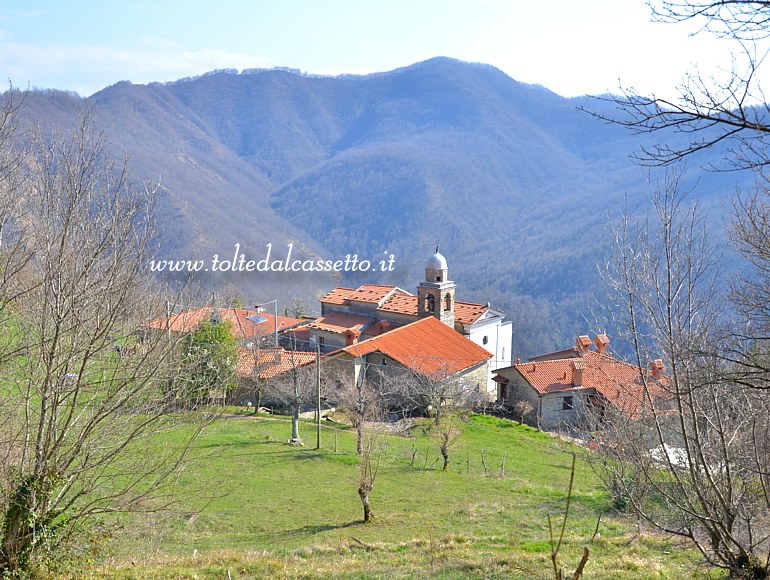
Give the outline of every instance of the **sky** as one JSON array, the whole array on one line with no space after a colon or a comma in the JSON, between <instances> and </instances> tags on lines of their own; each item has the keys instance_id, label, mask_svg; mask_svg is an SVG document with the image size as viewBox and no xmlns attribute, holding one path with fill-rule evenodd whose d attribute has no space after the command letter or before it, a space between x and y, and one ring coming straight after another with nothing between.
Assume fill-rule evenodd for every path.
<instances>
[{"instance_id":1,"label":"sky","mask_svg":"<svg viewBox=\"0 0 770 580\"><path fill-rule=\"evenodd\" d=\"M316 74L366 73L387 71L439 56L491 64L518 81L541 85L565 97L619 92L620 85L642 93L668 96L694 66L704 75L730 66L730 54L724 43L705 34L692 35L694 25L653 23L645 0L223 0L201 2L194 0L0 0L0 75L19 88L51 88L74 91L85 97L124 79L136 84L171 81L223 68L234 69L288 67Z\"/></svg>"}]
</instances>

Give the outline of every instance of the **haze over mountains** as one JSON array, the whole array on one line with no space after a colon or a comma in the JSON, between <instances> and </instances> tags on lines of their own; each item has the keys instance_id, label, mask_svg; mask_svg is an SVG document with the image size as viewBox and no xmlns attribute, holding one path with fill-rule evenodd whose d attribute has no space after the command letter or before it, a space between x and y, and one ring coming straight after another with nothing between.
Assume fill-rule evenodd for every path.
<instances>
[{"instance_id":1,"label":"haze over mountains","mask_svg":"<svg viewBox=\"0 0 770 580\"><path fill-rule=\"evenodd\" d=\"M334 260L351 253L373 261L395 254L394 272L349 275L344 279L324 274L255 273L207 275L211 286L238 288L245 304L277 298L283 306L298 294L315 310L318 297L332 286L382 281L413 290L422 278L424 260L439 246L449 262L450 277L458 283L458 299L491 302L514 319L514 351L524 356L565 344L578 332L591 331L583 318L602 296L596 266L606 245L608 214L618 215L628 196L630 206L643 206L647 186L644 171L629 159L641 138L578 109L602 110L610 105L592 98L565 99L541 87L518 83L494 67L439 58L389 72L362 76L317 77L287 70L221 71L175 82L134 85L122 81L86 99L55 91L32 92L22 114L45 127L69 123L84 108L92 108L95 122L108 133L116 152L127 154L136 178L162 181L160 259L209 259L216 253L229 259L237 242L248 259L262 259L270 242L275 256L286 253L287 244L294 241L296 254ZM726 222L722 205L737 185L751 183L751 175L705 172L692 164L689 179L718 229ZM721 152L706 152L717 162Z\"/></svg>"}]
</instances>

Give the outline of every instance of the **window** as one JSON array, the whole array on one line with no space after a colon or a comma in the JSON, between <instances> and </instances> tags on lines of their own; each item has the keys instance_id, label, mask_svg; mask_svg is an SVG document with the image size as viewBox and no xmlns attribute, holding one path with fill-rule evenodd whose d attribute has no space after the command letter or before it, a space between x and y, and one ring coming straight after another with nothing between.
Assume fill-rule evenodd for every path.
<instances>
[{"instance_id":1,"label":"window","mask_svg":"<svg viewBox=\"0 0 770 580\"><path fill-rule=\"evenodd\" d=\"M573 397L571 396L564 396L563 401L562 410L572 410L573 408Z\"/></svg>"},{"instance_id":2,"label":"window","mask_svg":"<svg viewBox=\"0 0 770 580\"><path fill-rule=\"evenodd\" d=\"M428 294L426 297L426 311L429 312L435 312L435 298L432 294Z\"/></svg>"},{"instance_id":3,"label":"window","mask_svg":"<svg viewBox=\"0 0 770 580\"><path fill-rule=\"evenodd\" d=\"M317 340L317 343L319 347L323 348L324 346L324 341L325 343L324 337L320 336L319 336Z\"/></svg>"},{"instance_id":4,"label":"window","mask_svg":"<svg viewBox=\"0 0 770 580\"><path fill-rule=\"evenodd\" d=\"M504 361L505 359L505 347L502 347L501 359Z\"/></svg>"},{"instance_id":5,"label":"window","mask_svg":"<svg viewBox=\"0 0 770 580\"><path fill-rule=\"evenodd\" d=\"M489 344L488 343L488 336L485 335L482 340L482 344L485 345Z\"/></svg>"},{"instance_id":6,"label":"window","mask_svg":"<svg viewBox=\"0 0 770 580\"><path fill-rule=\"evenodd\" d=\"M385 366L389 363L387 363L387 358L383 356L382 361L382 365Z\"/></svg>"},{"instance_id":7,"label":"window","mask_svg":"<svg viewBox=\"0 0 770 580\"><path fill-rule=\"evenodd\" d=\"M447 293L445 296L445 300L444 309L447 311L451 310L452 305L452 301L451 294Z\"/></svg>"},{"instance_id":8,"label":"window","mask_svg":"<svg viewBox=\"0 0 770 580\"><path fill-rule=\"evenodd\" d=\"M436 278L436 282L442 282L441 276L437 276Z\"/></svg>"}]
</instances>

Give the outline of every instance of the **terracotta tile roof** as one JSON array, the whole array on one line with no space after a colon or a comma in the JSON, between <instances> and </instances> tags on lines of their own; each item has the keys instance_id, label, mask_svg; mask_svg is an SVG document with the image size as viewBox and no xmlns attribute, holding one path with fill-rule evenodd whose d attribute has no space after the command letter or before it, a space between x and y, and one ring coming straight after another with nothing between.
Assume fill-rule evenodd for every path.
<instances>
[{"instance_id":1,"label":"terracotta tile roof","mask_svg":"<svg viewBox=\"0 0 770 580\"><path fill-rule=\"evenodd\" d=\"M322 303L334 305L349 305L350 301L360 302L372 304L378 304L378 310L384 312L391 312L416 317L418 316L418 307L417 296L409 293L396 286L384 285L364 284L355 289L340 287L335 288L320 299ZM473 324L489 310L489 306L470 302L455 301L455 321L464 324Z\"/></svg>"},{"instance_id":2,"label":"terracotta tile roof","mask_svg":"<svg viewBox=\"0 0 770 580\"><path fill-rule=\"evenodd\" d=\"M253 349L241 348L239 352L239 359L236 370L237 376L241 378L250 378L254 376L255 362L255 353L258 353L258 377L262 379L271 378L286 372L294 367L298 368L314 362L316 356L315 352L291 351L281 348L262 349L257 351Z\"/></svg>"},{"instance_id":3,"label":"terracotta tile roof","mask_svg":"<svg viewBox=\"0 0 770 580\"><path fill-rule=\"evenodd\" d=\"M384 312L396 312L400 314L407 314L411 316L417 316L417 297L410 294L394 294L386 300L378 310L382 310Z\"/></svg>"},{"instance_id":4,"label":"terracotta tile roof","mask_svg":"<svg viewBox=\"0 0 770 580\"><path fill-rule=\"evenodd\" d=\"M418 307L417 296L402 294L393 294L380 306L379 310L386 312L392 312L414 316L418 316ZM455 321L465 324L472 324L488 311L489 306L474 303L459 301L455 301Z\"/></svg>"},{"instance_id":5,"label":"terracotta tile roof","mask_svg":"<svg viewBox=\"0 0 770 580\"><path fill-rule=\"evenodd\" d=\"M336 287L329 292L320 299L321 303L325 303L341 305L345 304L348 297L352 292L355 292L355 289L342 287Z\"/></svg>"},{"instance_id":6,"label":"terracotta tile roof","mask_svg":"<svg viewBox=\"0 0 770 580\"><path fill-rule=\"evenodd\" d=\"M216 308L217 312L221 320L231 322L231 332L242 341L272 334L277 322L278 332L303 324L304 320L278 315L277 320L274 315L252 309L232 308ZM173 315L169 319L163 318L151 321L148 326L152 328L164 330L168 328L173 332L187 333L192 332L204 321L211 320L214 313L214 308L209 306L187 310Z\"/></svg>"},{"instance_id":7,"label":"terracotta tile roof","mask_svg":"<svg viewBox=\"0 0 770 580\"><path fill-rule=\"evenodd\" d=\"M383 302L394 296L410 296L412 295L397 286L387 285L364 284L355 289L340 287L335 288L321 298L321 303L340 305L349 305L350 301L357 302L361 302L381 306Z\"/></svg>"},{"instance_id":8,"label":"terracotta tile roof","mask_svg":"<svg viewBox=\"0 0 770 580\"><path fill-rule=\"evenodd\" d=\"M541 394L572 391L580 389L594 389L617 409L633 418L638 418L641 414L644 389L641 377L647 375L649 395L658 405L670 396L665 387L665 376L660 380L652 380L646 370L640 371L639 367L593 351L581 352L578 358L567 358L526 362L512 365ZM575 366L582 375L581 385L577 386L573 385L573 370ZM644 405L650 405L648 400Z\"/></svg>"},{"instance_id":9,"label":"terracotta tile roof","mask_svg":"<svg viewBox=\"0 0 770 580\"><path fill-rule=\"evenodd\" d=\"M310 333L307 325L296 327L286 331L286 335L293 335L294 339L300 344L307 343L310 341Z\"/></svg>"},{"instance_id":10,"label":"terracotta tile roof","mask_svg":"<svg viewBox=\"0 0 770 580\"><path fill-rule=\"evenodd\" d=\"M341 350L353 356L361 356L374 352L381 352L390 358L423 375L438 378L444 378L479 364L491 358L492 354L433 317L428 317L397 328L391 331L347 347Z\"/></svg>"},{"instance_id":11,"label":"terracotta tile roof","mask_svg":"<svg viewBox=\"0 0 770 580\"><path fill-rule=\"evenodd\" d=\"M387 299L379 309L380 311L398 313L410 315L416 317L418 313L417 297L413 295L401 294L394 294Z\"/></svg>"},{"instance_id":12,"label":"terracotta tile roof","mask_svg":"<svg viewBox=\"0 0 770 580\"><path fill-rule=\"evenodd\" d=\"M582 355L591 372L589 379L593 387L600 393L617 409L634 419L639 418L644 407L649 408L651 398L658 409L665 410L666 406L664 401L672 397L667 388L667 378L663 376L655 381L646 370L640 372L640 367L590 351ZM645 396L644 384L642 380L642 376L646 377L648 392Z\"/></svg>"},{"instance_id":13,"label":"terracotta tile roof","mask_svg":"<svg viewBox=\"0 0 770 580\"><path fill-rule=\"evenodd\" d=\"M489 306L469 302L455 301L455 321L465 324L472 324L475 322L484 314L489 310Z\"/></svg>"},{"instance_id":14,"label":"terracotta tile roof","mask_svg":"<svg viewBox=\"0 0 770 580\"><path fill-rule=\"evenodd\" d=\"M580 388L572 384L571 364L574 359L562 359L558 360L553 360L521 363L513 365L524 377L539 393L543 394L573 390Z\"/></svg>"},{"instance_id":15,"label":"terracotta tile roof","mask_svg":"<svg viewBox=\"0 0 770 580\"><path fill-rule=\"evenodd\" d=\"M375 303L379 303L390 294L398 290L396 286L375 285L371 284L364 284L355 290L348 296L348 300L352 300L360 302Z\"/></svg>"},{"instance_id":16,"label":"terracotta tile roof","mask_svg":"<svg viewBox=\"0 0 770 580\"><path fill-rule=\"evenodd\" d=\"M377 336L393 330L403 325L398 324L393 324L386 320L383 319L378 321L364 330L363 334L369 337Z\"/></svg>"},{"instance_id":17,"label":"terracotta tile roof","mask_svg":"<svg viewBox=\"0 0 770 580\"><path fill-rule=\"evenodd\" d=\"M321 330L338 333L342 333L349 329L354 329L361 330L371 325L375 322L374 318L361 315L339 312L335 311L331 311L326 314L314 320L307 325L307 328Z\"/></svg>"}]
</instances>

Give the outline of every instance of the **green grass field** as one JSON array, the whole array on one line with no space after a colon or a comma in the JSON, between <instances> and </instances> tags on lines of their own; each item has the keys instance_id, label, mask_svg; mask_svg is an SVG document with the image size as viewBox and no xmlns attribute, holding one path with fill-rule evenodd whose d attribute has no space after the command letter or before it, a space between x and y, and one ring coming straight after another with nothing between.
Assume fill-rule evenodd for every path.
<instances>
[{"instance_id":1,"label":"green grass field","mask_svg":"<svg viewBox=\"0 0 770 580\"><path fill-rule=\"evenodd\" d=\"M287 446L291 425L283 419L235 415L217 420L197 443L195 463L186 471L178 486L183 499L175 516L134 516L124 519L109 556L86 572L95 578L262 578L266 577L509 578L552 578L547 515L559 525L563 516L572 458L568 445L529 427L491 417L473 416L463 426L463 436L453 450L449 472L442 472L437 447L418 425L408 436L387 436L387 448L371 498L375 521L363 526L361 505L356 491L357 463L354 431L324 427L321 451L315 450L315 424L301 424L305 448ZM639 536L633 521L607 513L607 497L590 469L578 460L572 497L572 507L559 560L571 576L586 545L591 552L586 571L586 578L679 578L706 575L707 569L697 569L697 554L672 540L646 531ZM504 477L500 473L503 453L506 457ZM593 536L601 512L598 534Z\"/></svg>"}]
</instances>

